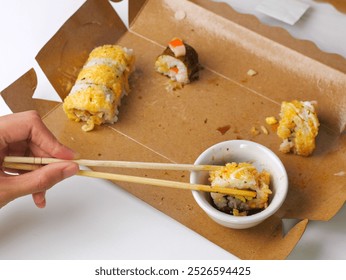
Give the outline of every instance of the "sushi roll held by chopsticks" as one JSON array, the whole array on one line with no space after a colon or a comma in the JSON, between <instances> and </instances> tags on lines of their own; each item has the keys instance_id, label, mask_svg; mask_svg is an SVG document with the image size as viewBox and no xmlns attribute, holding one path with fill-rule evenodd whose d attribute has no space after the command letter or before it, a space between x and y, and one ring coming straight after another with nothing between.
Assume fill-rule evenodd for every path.
<instances>
[{"instance_id":1,"label":"sushi roll held by chopsticks","mask_svg":"<svg viewBox=\"0 0 346 280\"><path fill-rule=\"evenodd\" d=\"M81 129L85 131L90 131L94 129L95 125L100 125L106 123L112 124L117 121L118 108L121 103L121 98L129 93L129 86L128 79L131 72L133 71L135 58L132 50L127 48L116 45L105 45L96 48L91 51L87 60L79 74L76 81L69 94L65 99L63 105L64 111L69 119L79 122L80 121L86 122Z\"/></svg>"},{"instance_id":2,"label":"sushi roll held by chopsticks","mask_svg":"<svg viewBox=\"0 0 346 280\"><path fill-rule=\"evenodd\" d=\"M198 59L198 55L194 48L184 42L178 38L173 38L169 43L167 47L162 54L158 56L155 62L155 70L160 73L170 78L171 81L177 83L173 89L180 88L184 85L189 83L199 78L199 71L200 67Z\"/></svg>"},{"instance_id":3,"label":"sushi roll held by chopsticks","mask_svg":"<svg viewBox=\"0 0 346 280\"><path fill-rule=\"evenodd\" d=\"M258 171L254 165L250 163L244 162L238 163L232 162L227 164L218 170L210 171L209 181L211 182L211 186L217 186L227 188L231 188L239 190L250 190L256 192L256 197L249 197L241 195L227 195L219 193L210 193L212 199L215 207L221 211L236 216L245 216L253 214L267 208L269 202L269 198L272 193L270 186L270 173L264 170Z\"/></svg>"}]
</instances>

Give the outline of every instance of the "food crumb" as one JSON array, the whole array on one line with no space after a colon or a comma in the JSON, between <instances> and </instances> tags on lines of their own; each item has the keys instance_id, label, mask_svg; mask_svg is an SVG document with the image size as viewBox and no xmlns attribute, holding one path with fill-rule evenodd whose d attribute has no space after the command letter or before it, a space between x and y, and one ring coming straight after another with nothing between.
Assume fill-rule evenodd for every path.
<instances>
[{"instance_id":1,"label":"food crumb","mask_svg":"<svg viewBox=\"0 0 346 280\"><path fill-rule=\"evenodd\" d=\"M254 69L249 69L247 73L248 76L254 76L258 74L257 71L253 70Z\"/></svg>"},{"instance_id":2,"label":"food crumb","mask_svg":"<svg viewBox=\"0 0 346 280\"><path fill-rule=\"evenodd\" d=\"M268 125L272 125L277 123L278 122L276 118L272 116L271 117L267 117L265 120Z\"/></svg>"},{"instance_id":3,"label":"food crumb","mask_svg":"<svg viewBox=\"0 0 346 280\"><path fill-rule=\"evenodd\" d=\"M182 84L175 81L170 80L166 83L166 87L165 87L167 92L170 93L175 92L173 91L179 90L183 88L183 85Z\"/></svg>"},{"instance_id":4,"label":"food crumb","mask_svg":"<svg viewBox=\"0 0 346 280\"><path fill-rule=\"evenodd\" d=\"M164 202L164 197L161 197L159 203L161 206Z\"/></svg>"},{"instance_id":5,"label":"food crumb","mask_svg":"<svg viewBox=\"0 0 346 280\"><path fill-rule=\"evenodd\" d=\"M335 172L334 176L345 176L346 174L346 172L345 171L341 171L336 173Z\"/></svg>"},{"instance_id":6,"label":"food crumb","mask_svg":"<svg viewBox=\"0 0 346 280\"><path fill-rule=\"evenodd\" d=\"M260 132L256 127L252 127L251 130L252 135L255 136L259 135L260 133Z\"/></svg>"},{"instance_id":7,"label":"food crumb","mask_svg":"<svg viewBox=\"0 0 346 280\"><path fill-rule=\"evenodd\" d=\"M267 135L269 134L268 130L266 129L267 128L262 125L261 128L262 132Z\"/></svg>"}]
</instances>

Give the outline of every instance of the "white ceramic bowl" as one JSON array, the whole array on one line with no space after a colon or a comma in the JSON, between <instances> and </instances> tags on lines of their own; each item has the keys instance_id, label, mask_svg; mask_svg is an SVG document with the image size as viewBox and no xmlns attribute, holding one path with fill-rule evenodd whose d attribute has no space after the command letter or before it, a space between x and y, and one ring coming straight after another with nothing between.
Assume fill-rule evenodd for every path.
<instances>
[{"instance_id":1,"label":"white ceramic bowl","mask_svg":"<svg viewBox=\"0 0 346 280\"><path fill-rule=\"evenodd\" d=\"M260 144L251 141L243 140L231 140L216 144L206 150L196 159L195 164L201 164L224 165L228 162L251 162L259 171L266 170L271 174L271 182L270 187L273 193L270 197L269 204L267 208L255 214L247 216L234 216L220 211L214 207L209 193L198 191L192 191L194 198L199 206L205 211L208 216L216 222L226 227L237 229L249 228L257 225L275 213L282 205L286 197L288 189L288 178L284 166L278 157L268 148ZM190 182L194 184L211 184L208 181L209 172L193 171L190 176Z\"/></svg>"}]
</instances>

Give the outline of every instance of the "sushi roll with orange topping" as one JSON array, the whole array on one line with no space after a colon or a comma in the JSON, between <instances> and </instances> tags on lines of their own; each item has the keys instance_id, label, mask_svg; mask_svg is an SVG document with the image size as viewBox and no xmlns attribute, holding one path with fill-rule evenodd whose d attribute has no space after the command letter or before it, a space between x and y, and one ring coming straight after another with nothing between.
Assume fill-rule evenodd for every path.
<instances>
[{"instance_id":1,"label":"sushi roll with orange topping","mask_svg":"<svg viewBox=\"0 0 346 280\"><path fill-rule=\"evenodd\" d=\"M79 74L76 81L69 94L65 99L63 104L63 108L68 118L77 122L82 121L87 123L82 126L82 130L87 131L93 130L95 126L107 123L111 124L117 121L118 107L120 106L122 97L128 94L129 90L128 78L134 67L134 62L135 58L132 50L116 45L106 45L95 48L91 52L87 60Z\"/></svg>"},{"instance_id":2,"label":"sushi roll with orange topping","mask_svg":"<svg viewBox=\"0 0 346 280\"><path fill-rule=\"evenodd\" d=\"M175 82L179 85L182 86L191 82L199 78L199 71L200 67L198 59L198 55L196 51L189 45L184 42L178 38L173 38L169 43L167 47L162 54L158 56L155 62L155 70L160 73L170 78L171 81Z\"/></svg>"},{"instance_id":3,"label":"sushi roll with orange topping","mask_svg":"<svg viewBox=\"0 0 346 280\"><path fill-rule=\"evenodd\" d=\"M319 125L320 125L314 104L314 102L294 100L290 102L282 102L281 106L279 126L278 125L277 134L283 141L280 147L280 151L286 153L292 152L298 155L305 156L309 156L315 150L315 139L318 133Z\"/></svg>"},{"instance_id":4,"label":"sushi roll with orange topping","mask_svg":"<svg viewBox=\"0 0 346 280\"><path fill-rule=\"evenodd\" d=\"M228 195L217 193L211 193L211 197L216 208L226 213L236 216L244 216L253 214L266 208L269 203L269 197L272 192L270 189L270 174L266 171L259 172L253 164L245 162L241 163L232 162L227 164L219 169L214 171L210 171L209 176L209 181L211 182L211 186L217 186L227 188L233 188L241 190L250 190L256 192L256 198L236 195Z\"/></svg>"}]
</instances>

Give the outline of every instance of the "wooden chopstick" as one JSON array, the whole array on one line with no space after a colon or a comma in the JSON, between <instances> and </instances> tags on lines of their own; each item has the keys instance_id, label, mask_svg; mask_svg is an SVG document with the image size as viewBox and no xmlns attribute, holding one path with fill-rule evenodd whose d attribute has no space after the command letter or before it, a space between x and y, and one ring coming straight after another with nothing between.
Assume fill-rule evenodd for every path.
<instances>
[{"instance_id":1,"label":"wooden chopstick","mask_svg":"<svg viewBox=\"0 0 346 280\"><path fill-rule=\"evenodd\" d=\"M189 190L195 190L199 191L220 193L229 195L233 195L251 197L256 197L256 192L252 191L235 189L206 185L198 184L193 184L166 180L150 178L134 176L92 171L80 170L77 175L96 178L118 181L136 183L148 185L166 187L182 189ZM40 168L40 165L34 164L20 163L16 163L4 162L3 167L20 170L34 170Z\"/></svg>"},{"instance_id":2,"label":"wooden chopstick","mask_svg":"<svg viewBox=\"0 0 346 280\"><path fill-rule=\"evenodd\" d=\"M79 159L77 160L71 160L74 162L82 166L95 167L113 167L130 168L149 169L172 170L202 171L206 171L217 170L222 166L214 165L205 165L183 164L168 163L140 162L121 161L101 160L97 160ZM4 163L16 163L37 164L41 165L65 161L67 160L52 158L30 157L22 157L8 156L4 158Z\"/></svg>"}]
</instances>

